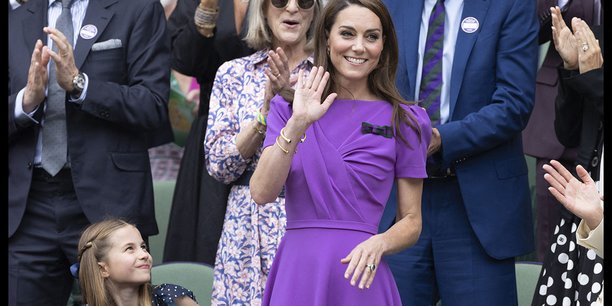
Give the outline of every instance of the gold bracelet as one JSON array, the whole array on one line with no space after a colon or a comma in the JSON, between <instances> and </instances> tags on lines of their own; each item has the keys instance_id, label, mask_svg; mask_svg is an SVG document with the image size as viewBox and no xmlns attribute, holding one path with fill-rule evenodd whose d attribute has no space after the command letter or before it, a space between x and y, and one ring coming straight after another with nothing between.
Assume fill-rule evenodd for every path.
<instances>
[{"instance_id":1,"label":"gold bracelet","mask_svg":"<svg viewBox=\"0 0 612 306\"><path fill-rule=\"evenodd\" d=\"M288 138L284 135L284 131L285 127L283 127L280 131L280 135L287 143L291 143L292 141L292 140Z\"/></svg>"},{"instance_id":2,"label":"gold bracelet","mask_svg":"<svg viewBox=\"0 0 612 306\"><path fill-rule=\"evenodd\" d=\"M285 136L284 133L284 128L286 127L283 127L280 132L280 136L288 143L291 143L292 140ZM306 135L304 132L304 136L300 139L300 143L303 143L306 139Z\"/></svg>"},{"instance_id":3,"label":"gold bracelet","mask_svg":"<svg viewBox=\"0 0 612 306\"><path fill-rule=\"evenodd\" d=\"M253 126L253 127L257 132L257 133L261 135L265 135L266 131L265 130L261 130L257 128L257 124L256 122Z\"/></svg>"},{"instance_id":4,"label":"gold bracelet","mask_svg":"<svg viewBox=\"0 0 612 306\"><path fill-rule=\"evenodd\" d=\"M290 153L289 152L288 149L287 149L283 147L282 146L279 141L279 137L277 137L276 140L276 145L286 154Z\"/></svg>"}]
</instances>

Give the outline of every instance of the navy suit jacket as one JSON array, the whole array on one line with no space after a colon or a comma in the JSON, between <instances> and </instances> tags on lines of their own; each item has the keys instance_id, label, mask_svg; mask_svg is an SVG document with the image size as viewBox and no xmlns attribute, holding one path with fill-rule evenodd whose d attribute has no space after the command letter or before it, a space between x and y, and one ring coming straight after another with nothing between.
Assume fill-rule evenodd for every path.
<instances>
[{"instance_id":1,"label":"navy suit jacket","mask_svg":"<svg viewBox=\"0 0 612 306\"><path fill-rule=\"evenodd\" d=\"M95 35L88 39L79 35L74 52L76 67L88 75L89 81L86 98L81 106L71 102L66 102L67 140L73 180L77 198L90 222L96 222L108 216L123 217L136 224L144 237L158 233L154 210L152 181L148 151L148 147L172 140L167 107L169 91L170 52L163 9L158 0L90 0L82 25ZM26 85L31 56L38 38L46 45L47 38L42 29L47 25L48 0L31 0L9 14L9 94L8 99L9 177L9 238L15 233L23 216L31 183L36 144L40 128L39 124L20 125L15 120L14 114L16 95ZM92 51L92 44L111 39L121 39L121 48ZM44 102L38 108L35 117L40 120L43 116Z\"/></svg>"},{"instance_id":2,"label":"navy suit jacket","mask_svg":"<svg viewBox=\"0 0 612 306\"><path fill-rule=\"evenodd\" d=\"M536 16L536 2L528 0L465 0L461 21L470 16L478 19L479 27L474 33L466 33L459 27L450 82L450 117L448 122L437 127L441 135L442 147L438 157L444 167L455 165L457 179L470 223L481 244L490 256L500 259L527 253L534 249L531 203L527 176L528 171L522 149L521 132L526 125L533 107L538 54L537 36L539 28ZM417 48L424 0L386 0L387 5L392 15L398 37L400 54L397 78L397 85L405 99L414 100L415 85L418 63ZM393 220L381 220L389 225ZM387 209L395 209L394 205L388 205Z\"/></svg>"}]
</instances>

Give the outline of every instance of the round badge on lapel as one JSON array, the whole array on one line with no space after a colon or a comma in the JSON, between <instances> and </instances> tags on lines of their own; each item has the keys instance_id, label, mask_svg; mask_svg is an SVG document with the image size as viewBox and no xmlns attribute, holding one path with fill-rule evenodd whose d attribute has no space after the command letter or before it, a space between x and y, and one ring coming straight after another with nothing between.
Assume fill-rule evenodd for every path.
<instances>
[{"instance_id":1,"label":"round badge on lapel","mask_svg":"<svg viewBox=\"0 0 612 306\"><path fill-rule=\"evenodd\" d=\"M464 32L469 34L477 31L479 27L479 23L477 19L473 17L467 17L463 19L461 23L461 27Z\"/></svg>"},{"instance_id":2,"label":"round badge on lapel","mask_svg":"<svg viewBox=\"0 0 612 306\"><path fill-rule=\"evenodd\" d=\"M98 30L96 26L91 24L89 24L84 26L83 26L80 31L80 36L84 39L90 39L94 38L97 34Z\"/></svg>"}]
</instances>

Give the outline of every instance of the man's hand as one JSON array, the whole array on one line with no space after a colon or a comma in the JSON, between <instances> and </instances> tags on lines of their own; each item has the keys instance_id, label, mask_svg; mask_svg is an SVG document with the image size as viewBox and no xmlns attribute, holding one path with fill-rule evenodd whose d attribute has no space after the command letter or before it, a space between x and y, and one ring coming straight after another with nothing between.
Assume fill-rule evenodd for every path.
<instances>
[{"instance_id":1,"label":"man's hand","mask_svg":"<svg viewBox=\"0 0 612 306\"><path fill-rule=\"evenodd\" d=\"M441 146L441 137L439 132L437 128L432 128L432 135L430 143L428 147L427 154L428 157L440 150Z\"/></svg>"},{"instance_id":2,"label":"man's hand","mask_svg":"<svg viewBox=\"0 0 612 306\"><path fill-rule=\"evenodd\" d=\"M45 100L45 88L48 82L47 67L49 60L49 54L44 51L42 40L37 40L31 57L31 61L28 73L28 78L23 97L23 108L24 112L29 113L31 112Z\"/></svg>"},{"instance_id":3,"label":"man's hand","mask_svg":"<svg viewBox=\"0 0 612 306\"><path fill-rule=\"evenodd\" d=\"M74 56L72 47L67 38L61 32L56 29L48 27L44 27L44 32L47 33L57 47L58 53L55 52L46 46L43 48L43 52L47 52L56 64L56 78L58 83L68 94L74 90L72 81L79 71L75 64Z\"/></svg>"}]
</instances>

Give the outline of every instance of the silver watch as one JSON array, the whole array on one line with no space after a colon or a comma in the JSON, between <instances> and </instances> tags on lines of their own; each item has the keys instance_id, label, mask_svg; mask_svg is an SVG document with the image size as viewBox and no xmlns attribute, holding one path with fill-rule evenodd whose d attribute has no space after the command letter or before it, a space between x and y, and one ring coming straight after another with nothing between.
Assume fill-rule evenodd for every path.
<instances>
[{"instance_id":1,"label":"silver watch","mask_svg":"<svg viewBox=\"0 0 612 306\"><path fill-rule=\"evenodd\" d=\"M85 78L84 74L80 71L79 73L75 75L72 81L73 86L73 90L70 94L75 97L76 97L80 96L84 89L86 81Z\"/></svg>"}]
</instances>

